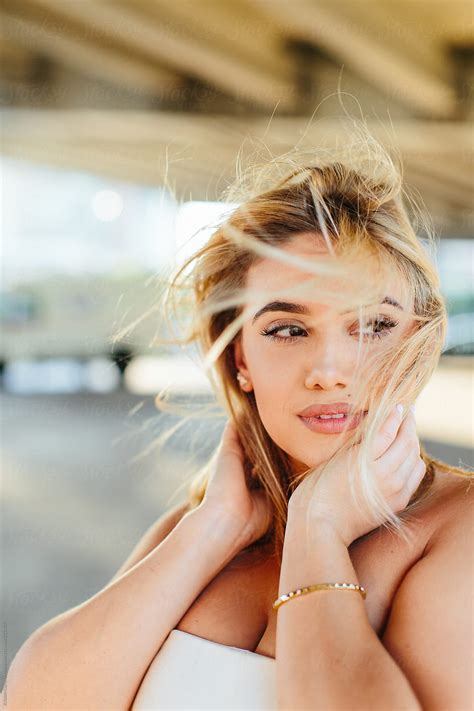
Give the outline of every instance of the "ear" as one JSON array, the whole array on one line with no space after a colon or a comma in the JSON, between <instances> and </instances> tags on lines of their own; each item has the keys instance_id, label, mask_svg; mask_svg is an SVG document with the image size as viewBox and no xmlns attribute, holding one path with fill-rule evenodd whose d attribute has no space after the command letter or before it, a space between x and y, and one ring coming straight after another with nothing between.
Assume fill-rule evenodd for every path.
<instances>
[{"instance_id":1,"label":"ear","mask_svg":"<svg viewBox=\"0 0 474 711\"><path fill-rule=\"evenodd\" d=\"M250 374L246 365L241 336L234 342L234 357L235 363L237 370L248 380L248 385L244 389L247 391L252 390Z\"/></svg>"},{"instance_id":2,"label":"ear","mask_svg":"<svg viewBox=\"0 0 474 711\"><path fill-rule=\"evenodd\" d=\"M245 357L242 344L241 337L239 337L234 343L234 358L236 367L247 379L249 376L248 371L246 365Z\"/></svg>"}]
</instances>

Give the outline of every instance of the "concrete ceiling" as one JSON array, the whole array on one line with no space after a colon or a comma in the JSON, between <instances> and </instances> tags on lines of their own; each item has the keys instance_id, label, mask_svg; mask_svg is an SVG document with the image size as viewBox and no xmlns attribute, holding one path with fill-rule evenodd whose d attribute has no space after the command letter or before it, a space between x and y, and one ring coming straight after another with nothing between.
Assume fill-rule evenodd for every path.
<instances>
[{"instance_id":1,"label":"concrete ceiling","mask_svg":"<svg viewBox=\"0 0 474 711\"><path fill-rule=\"evenodd\" d=\"M472 96L474 29L472 3L462 0L294 0L90 0L2 0L0 50L4 70L0 87L3 106L2 147L3 154L162 186L165 181L180 198L215 199L234 176L237 154L263 144L270 157L288 151L297 142L308 148L328 138L333 130L331 118L343 113L335 92L341 90L345 108L359 118L362 112L375 136L401 150L407 183L419 192L443 236L472 236L473 101Z\"/></svg>"}]
</instances>

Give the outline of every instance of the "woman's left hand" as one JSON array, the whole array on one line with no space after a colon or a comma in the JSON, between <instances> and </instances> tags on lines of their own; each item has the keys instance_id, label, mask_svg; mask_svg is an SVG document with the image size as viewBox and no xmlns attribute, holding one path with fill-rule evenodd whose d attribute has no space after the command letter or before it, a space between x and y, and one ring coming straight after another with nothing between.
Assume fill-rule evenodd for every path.
<instances>
[{"instance_id":1,"label":"woman's left hand","mask_svg":"<svg viewBox=\"0 0 474 711\"><path fill-rule=\"evenodd\" d=\"M316 521L325 520L334 528L347 546L361 536L377 527L380 523L372 519L370 513L362 514L353 502L349 482L349 473L356 464L355 453L360 444L354 445L331 463L323 481L317 478L318 471L309 475L296 487L289 500L288 517L305 523L307 514ZM404 420L395 407L380 429L375 439L371 467L377 484L386 501L394 512L399 512L405 508L419 485L426 471L426 466L420 455L420 446L416 431L415 416L410 408ZM354 472L357 487L357 472Z\"/></svg>"}]
</instances>

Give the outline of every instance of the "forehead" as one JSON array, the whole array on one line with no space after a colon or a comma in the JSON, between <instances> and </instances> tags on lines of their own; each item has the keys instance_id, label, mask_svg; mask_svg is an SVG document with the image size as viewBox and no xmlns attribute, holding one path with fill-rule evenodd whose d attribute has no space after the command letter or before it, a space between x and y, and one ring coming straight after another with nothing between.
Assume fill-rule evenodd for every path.
<instances>
[{"instance_id":1,"label":"forehead","mask_svg":"<svg viewBox=\"0 0 474 711\"><path fill-rule=\"evenodd\" d=\"M272 298L277 294L280 287L284 289L300 284L305 281L318 278L313 272L306 271L303 267L268 258L259 258L248 270L245 282L245 286L250 289L263 290L267 289L272 292ZM329 255L324 239L320 236L310 233L303 233L294 236L286 243L277 248L290 255L294 255L313 263L317 262L332 263L337 260L337 256ZM384 294L390 294L405 307L409 307L408 291L400 273L392 269L388 274L383 286ZM330 283L332 288L343 291L347 286L347 281L335 276L326 278L326 283ZM303 292L295 293L295 301L311 303L311 294ZM363 276L364 280L370 279L371 267L375 265L368 256ZM354 277L358 279L359 275L355 273Z\"/></svg>"}]
</instances>

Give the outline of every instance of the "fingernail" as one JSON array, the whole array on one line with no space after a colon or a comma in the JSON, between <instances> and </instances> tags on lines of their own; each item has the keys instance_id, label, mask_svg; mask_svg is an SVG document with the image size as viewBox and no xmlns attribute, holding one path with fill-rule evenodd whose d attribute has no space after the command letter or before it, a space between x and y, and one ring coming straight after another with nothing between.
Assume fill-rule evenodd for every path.
<instances>
[{"instance_id":1,"label":"fingernail","mask_svg":"<svg viewBox=\"0 0 474 711\"><path fill-rule=\"evenodd\" d=\"M398 413L401 414L403 413L403 405L399 403L396 407Z\"/></svg>"}]
</instances>

